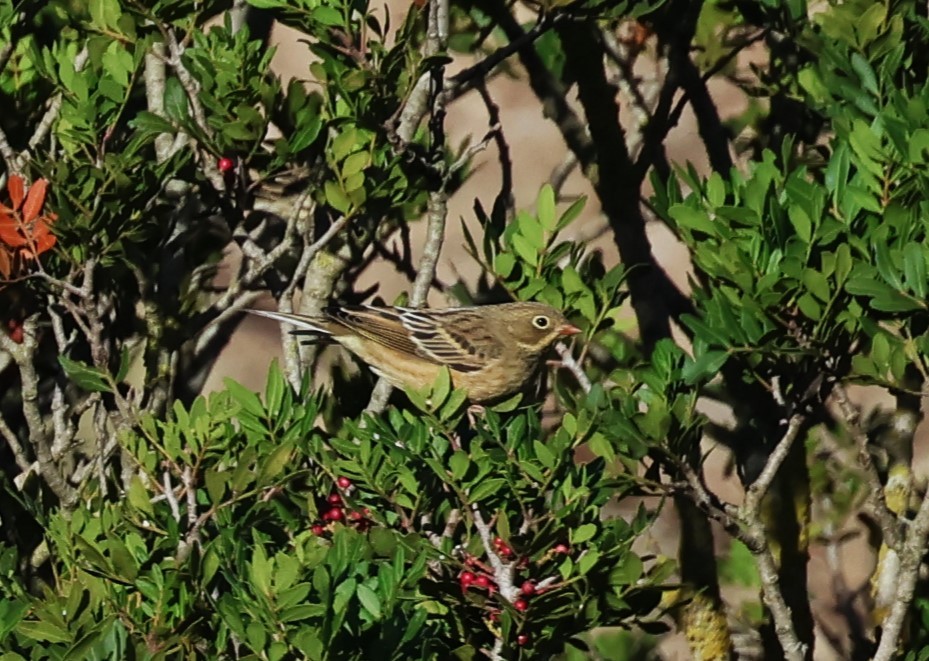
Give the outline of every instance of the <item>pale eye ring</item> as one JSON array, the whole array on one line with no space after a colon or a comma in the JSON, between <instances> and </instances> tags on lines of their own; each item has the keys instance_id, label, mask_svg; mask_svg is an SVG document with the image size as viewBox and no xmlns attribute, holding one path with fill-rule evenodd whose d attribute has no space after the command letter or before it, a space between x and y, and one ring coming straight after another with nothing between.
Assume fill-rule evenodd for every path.
<instances>
[{"instance_id":1,"label":"pale eye ring","mask_svg":"<svg viewBox=\"0 0 929 661\"><path fill-rule=\"evenodd\" d=\"M532 323L534 327L540 330L544 330L548 329L551 323L549 318L544 315L539 315L532 318Z\"/></svg>"}]
</instances>

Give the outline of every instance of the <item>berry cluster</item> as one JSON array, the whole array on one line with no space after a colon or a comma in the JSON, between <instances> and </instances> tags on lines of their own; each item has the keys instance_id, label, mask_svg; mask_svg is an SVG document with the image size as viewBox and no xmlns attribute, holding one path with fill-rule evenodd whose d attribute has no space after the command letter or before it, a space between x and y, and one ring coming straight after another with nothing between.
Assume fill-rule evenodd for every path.
<instances>
[{"instance_id":1,"label":"berry cluster","mask_svg":"<svg viewBox=\"0 0 929 661\"><path fill-rule=\"evenodd\" d=\"M371 522L368 516L371 512L367 507L360 510L354 509L346 509L346 505L342 494L334 490L325 500L325 510L321 516L322 520L314 523L311 527L312 533L318 536L324 536L330 528L329 524L347 521L362 533L371 527ZM336 487L346 494L352 490L352 482L344 476L339 476L336 481Z\"/></svg>"},{"instance_id":2,"label":"berry cluster","mask_svg":"<svg viewBox=\"0 0 929 661\"><path fill-rule=\"evenodd\" d=\"M458 580L463 593L469 590L485 590L489 598L500 589L493 578L494 570L475 556L468 554L463 558L467 568L459 573ZM518 594L510 603L518 613L526 613L529 609L531 597L542 594L551 587L551 579L544 581L540 584L531 579L526 579L519 585ZM512 548L502 538L498 537L493 540L494 551L503 560L513 559L515 554ZM571 553L570 547L563 543L557 543L545 555L545 561L557 556ZM488 610L488 620L493 623L498 622L500 610L492 605L492 602L487 602L484 607ZM520 633L515 640L519 646L526 646L532 641L529 633ZM523 556L514 564L517 569L525 569L529 567L529 559Z\"/></svg>"}]
</instances>

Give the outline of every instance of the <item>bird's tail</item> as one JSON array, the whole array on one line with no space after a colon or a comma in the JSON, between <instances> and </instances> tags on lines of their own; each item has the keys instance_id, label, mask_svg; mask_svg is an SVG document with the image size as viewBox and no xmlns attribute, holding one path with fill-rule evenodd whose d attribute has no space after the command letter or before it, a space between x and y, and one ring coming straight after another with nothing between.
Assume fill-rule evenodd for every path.
<instances>
[{"instance_id":1,"label":"bird's tail","mask_svg":"<svg viewBox=\"0 0 929 661\"><path fill-rule=\"evenodd\" d=\"M307 332L312 333L326 335L330 335L332 331L326 327L328 322L324 319L304 315L254 309L247 309L246 312L259 316L268 318L295 326L299 330L294 332L294 334L303 334Z\"/></svg>"}]
</instances>

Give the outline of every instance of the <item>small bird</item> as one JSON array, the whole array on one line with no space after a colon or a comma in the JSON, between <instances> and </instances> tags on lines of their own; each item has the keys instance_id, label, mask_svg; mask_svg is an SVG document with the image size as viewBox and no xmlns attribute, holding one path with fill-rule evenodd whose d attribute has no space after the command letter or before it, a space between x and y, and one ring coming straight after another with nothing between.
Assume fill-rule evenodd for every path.
<instances>
[{"instance_id":1,"label":"small bird","mask_svg":"<svg viewBox=\"0 0 929 661\"><path fill-rule=\"evenodd\" d=\"M433 384L443 366L449 369L454 387L466 389L471 403L480 404L494 401L522 390L539 371L545 352L560 338L582 332L569 322L561 312L545 304L520 302L485 306L439 309L339 305L326 308L319 317L252 309L247 312L295 325L299 330L293 334L315 334L331 338L362 359L378 375L399 388L423 389Z\"/></svg>"}]
</instances>

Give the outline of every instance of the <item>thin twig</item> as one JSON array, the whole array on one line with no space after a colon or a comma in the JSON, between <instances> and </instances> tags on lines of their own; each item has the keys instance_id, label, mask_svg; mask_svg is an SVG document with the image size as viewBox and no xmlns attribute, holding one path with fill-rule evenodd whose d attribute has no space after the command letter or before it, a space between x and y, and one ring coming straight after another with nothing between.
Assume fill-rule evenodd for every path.
<instances>
[{"instance_id":1,"label":"thin twig","mask_svg":"<svg viewBox=\"0 0 929 661\"><path fill-rule=\"evenodd\" d=\"M897 590L889 613L883 623L881 636L877 651L873 657L874 661L887 661L897 657L902 629L908 617L929 535L929 492L924 497L915 518L910 522L909 529L899 553L899 569L897 573Z\"/></svg>"},{"instance_id":2,"label":"thin twig","mask_svg":"<svg viewBox=\"0 0 929 661\"><path fill-rule=\"evenodd\" d=\"M516 561L505 562L496 551L490 526L485 520L477 504L473 504L471 508L473 522L477 530L487 557L493 570L495 580L501 596L511 602L519 596L519 590L514 583Z\"/></svg>"},{"instance_id":3,"label":"thin twig","mask_svg":"<svg viewBox=\"0 0 929 661\"><path fill-rule=\"evenodd\" d=\"M427 233L423 252L416 277L411 288L409 307L418 308L424 305L434 277L444 238L447 215L447 172L443 172L442 181L438 189L429 193L427 208ZM449 0L431 0L429 5L430 9L429 23L425 50L427 55L433 55L445 51L448 32ZM444 118L448 95L444 92L437 93L432 103L432 114L434 122L434 144L436 149L445 149ZM392 388L384 378L379 378L365 411L378 414L386 407ZM440 76L444 68L437 72L433 72L432 77ZM408 136L412 139L412 131Z\"/></svg>"},{"instance_id":4,"label":"thin twig","mask_svg":"<svg viewBox=\"0 0 929 661\"><path fill-rule=\"evenodd\" d=\"M29 157L29 153L34 150L44 141L58 117L63 99L62 93L58 93L52 99L48 109L28 142L28 150L18 156L18 167L13 168L13 171L21 171ZM75 73L80 73L89 59L89 50L85 47L74 57L73 66Z\"/></svg>"},{"instance_id":5,"label":"thin twig","mask_svg":"<svg viewBox=\"0 0 929 661\"><path fill-rule=\"evenodd\" d=\"M755 554L756 565L758 569L762 588L762 598L773 618L775 632L782 649L786 661L803 661L806 656L806 644L802 643L797 636L793 623L790 610L785 601L780 589L777 565L766 542L765 546L761 553ZM748 528L753 535L763 538L765 533L763 524L760 519L754 521Z\"/></svg>"},{"instance_id":6,"label":"thin twig","mask_svg":"<svg viewBox=\"0 0 929 661\"><path fill-rule=\"evenodd\" d=\"M518 38L509 42L473 65L450 77L445 86L445 90L450 93L452 99L457 98L475 87L483 84L487 76L492 70L509 57L537 40L560 21L568 18L568 14L545 14L532 28L525 32Z\"/></svg>"},{"instance_id":7,"label":"thin twig","mask_svg":"<svg viewBox=\"0 0 929 661\"><path fill-rule=\"evenodd\" d=\"M865 491L865 504L878 521L885 542L891 549L898 549L902 539L899 520L888 507L884 494L884 486L872 460L867 434L861 429L858 412L850 401L843 385L838 383L833 388L832 393L858 449L858 462L864 472L867 487Z\"/></svg>"},{"instance_id":8,"label":"thin twig","mask_svg":"<svg viewBox=\"0 0 929 661\"><path fill-rule=\"evenodd\" d=\"M10 354L17 366L20 374L22 411L29 431L29 440L38 461L40 475L61 503L64 510L70 510L76 505L78 497L77 491L68 484L52 454L48 428L45 417L39 406L40 399L39 376L36 370L35 359L38 349L37 327L38 315L33 315L23 320L23 344L17 344L5 333L0 332L0 348Z\"/></svg>"},{"instance_id":9,"label":"thin twig","mask_svg":"<svg viewBox=\"0 0 929 661\"><path fill-rule=\"evenodd\" d=\"M569 176L577 167L579 163L577 157L574 153L569 151L565 155L561 162L554 168L549 176L549 183L552 187L555 193L556 199L561 200L561 191Z\"/></svg>"},{"instance_id":10,"label":"thin twig","mask_svg":"<svg viewBox=\"0 0 929 661\"><path fill-rule=\"evenodd\" d=\"M572 373L585 393L590 393L592 386L591 381L582 368L574 358L568 346L562 342L558 342L554 347L561 358L561 365Z\"/></svg>"},{"instance_id":11,"label":"thin twig","mask_svg":"<svg viewBox=\"0 0 929 661\"><path fill-rule=\"evenodd\" d=\"M206 119L205 113L199 97L199 83L189 72L183 62L182 56L184 51L183 47L177 40L173 28L166 28L162 32L169 50L169 62L176 74L179 81L187 96L192 117L196 125L205 136L212 136L213 132ZM223 175L219 170L217 165L210 159L203 159L201 167L215 190L222 192L226 190L226 185Z\"/></svg>"},{"instance_id":12,"label":"thin twig","mask_svg":"<svg viewBox=\"0 0 929 661\"><path fill-rule=\"evenodd\" d=\"M763 469L755 481L748 486L743 505L746 519L753 520L758 514L761 500L766 494L801 430L805 421L805 416L801 414L794 414L788 421L787 429L783 436L769 456Z\"/></svg>"},{"instance_id":13,"label":"thin twig","mask_svg":"<svg viewBox=\"0 0 929 661\"><path fill-rule=\"evenodd\" d=\"M711 518L720 522L728 532L744 543L753 554L761 581L762 597L774 621L775 633L787 659L794 661L803 661L807 646L798 638L790 612L780 588L777 565L767 540L759 509L761 503L790 449L796 441L805 421L805 416L796 413L790 419L785 433L770 456L756 481L749 486L742 507L736 511L733 506L721 502L705 485L700 477L686 461L678 461L678 467L687 482L689 497Z\"/></svg>"},{"instance_id":14,"label":"thin twig","mask_svg":"<svg viewBox=\"0 0 929 661\"><path fill-rule=\"evenodd\" d=\"M0 415L0 436L2 436L13 453L17 465L24 473L28 472L31 466L31 462L27 458L23 448L15 434L9 426L4 418Z\"/></svg>"},{"instance_id":15,"label":"thin twig","mask_svg":"<svg viewBox=\"0 0 929 661\"><path fill-rule=\"evenodd\" d=\"M147 107L150 112L161 117L166 117L164 106L164 101L166 81L166 54L164 42L159 41L152 44L145 58L143 79L144 78ZM187 143L187 135L179 131L175 137L168 133L159 134L154 140L155 153L157 162L162 163L166 161ZM183 140L178 140L183 134Z\"/></svg>"}]
</instances>

